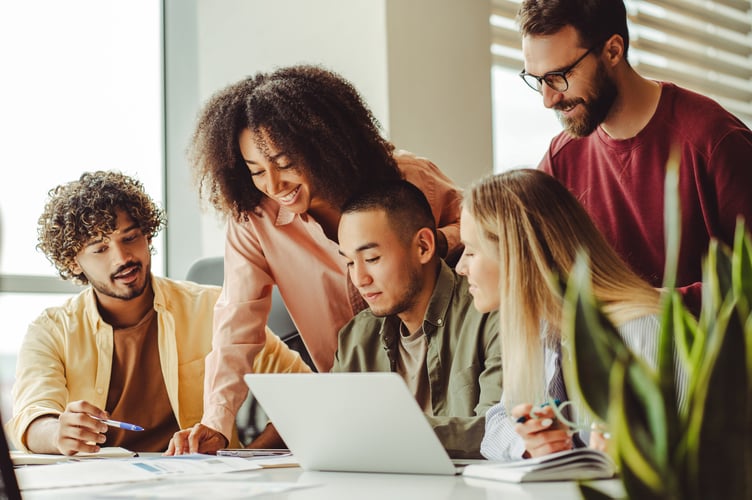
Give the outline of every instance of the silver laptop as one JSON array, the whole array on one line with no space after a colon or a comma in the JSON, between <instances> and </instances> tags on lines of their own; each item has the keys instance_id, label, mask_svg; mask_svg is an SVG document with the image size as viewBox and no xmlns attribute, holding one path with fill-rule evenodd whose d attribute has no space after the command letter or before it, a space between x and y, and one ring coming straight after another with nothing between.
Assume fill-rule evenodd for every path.
<instances>
[{"instance_id":1,"label":"silver laptop","mask_svg":"<svg viewBox=\"0 0 752 500\"><path fill-rule=\"evenodd\" d=\"M245 376L246 383L300 465L304 470L455 475L462 470L452 462L419 406L398 374L385 372L362 373L260 374L249 374Z\"/></svg>"}]
</instances>

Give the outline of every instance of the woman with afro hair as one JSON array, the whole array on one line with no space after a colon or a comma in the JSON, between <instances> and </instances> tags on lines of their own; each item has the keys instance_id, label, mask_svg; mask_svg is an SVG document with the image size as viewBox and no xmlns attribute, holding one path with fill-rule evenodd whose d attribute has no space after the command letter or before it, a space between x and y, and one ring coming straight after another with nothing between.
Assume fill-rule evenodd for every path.
<instances>
[{"instance_id":1,"label":"woman with afro hair","mask_svg":"<svg viewBox=\"0 0 752 500\"><path fill-rule=\"evenodd\" d=\"M336 353L338 330L366 305L348 278L344 259L338 252L337 231L342 203L363 186L389 179L406 179L420 188L428 198L439 230L439 253L452 264L460 255L459 230L461 190L430 161L398 149L381 135L379 124L354 87L339 75L321 67L300 65L257 74L226 87L210 98L200 114L188 154L201 197L227 219L224 264L224 287L215 309L213 350L206 361L205 404L202 425L175 435L176 451L211 452L225 445L238 409L248 393L242 375L251 371L252 361L264 343L265 326L271 305L272 288L276 285L318 371L329 371Z\"/></svg>"}]
</instances>

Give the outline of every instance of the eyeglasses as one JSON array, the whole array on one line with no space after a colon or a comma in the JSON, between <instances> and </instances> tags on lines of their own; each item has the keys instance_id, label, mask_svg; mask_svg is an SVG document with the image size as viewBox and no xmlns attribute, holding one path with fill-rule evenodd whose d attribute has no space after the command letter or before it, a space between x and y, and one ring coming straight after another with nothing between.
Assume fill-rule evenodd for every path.
<instances>
[{"instance_id":1,"label":"eyeglasses","mask_svg":"<svg viewBox=\"0 0 752 500\"><path fill-rule=\"evenodd\" d=\"M542 94L542 86L544 82L551 88L557 92L563 92L567 90L569 86L566 76L589 54L595 49L595 45L589 49L572 64L568 67L561 70L548 72L541 76L538 76L528 73L524 69L518 74L529 87Z\"/></svg>"},{"instance_id":2,"label":"eyeglasses","mask_svg":"<svg viewBox=\"0 0 752 500\"><path fill-rule=\"evenodd\" d=\"M575 404L571 401L562 401L549 399L537 407L533 407L528 415L525 415L515 420L516 423L523 423L530 419L535 419L539 417L536 411L546 406L550 406L554 414L554 417L572 432L595 431L601 432L607 438L611 436L606 430L605 426L594 422L590 422L586 419L582 421L576 419L572 420L566 416L565 409L569 406L571 406L569 413L575 411ZM580 413L583 411L580 408Z\"/></svg>"}]
</instances>

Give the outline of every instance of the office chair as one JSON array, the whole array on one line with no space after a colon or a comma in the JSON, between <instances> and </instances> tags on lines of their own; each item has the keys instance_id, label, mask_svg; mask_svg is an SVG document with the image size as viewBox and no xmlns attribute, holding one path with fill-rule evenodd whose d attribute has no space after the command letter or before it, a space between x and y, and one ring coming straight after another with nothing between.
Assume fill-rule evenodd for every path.
<instances>
[{"instance_id":1,"label":"office chair","mask_svg":"<svg viewBox=\"0 0 752 500\"><path fill-rule=\"evenodd\" d=\"M299 337L297 330L288 312L277 287L274 285L272 293L272 305L267 322L269 328L283 340L287 343L295 337ZM223 274L224 270L223 257L207 257L198 259L190 266L186 276L186 280L198 283L223 286Z\"/></svg>"},{"instance_id":2,"label":"office chair","mask_svg":"<svg viewBox=\"0 0 752 500\"><path fill-rule=\"evenodd\" d=\"M289 348L298 352L303 360L315 371L313 362L289 314L277 287L274 285L272 293L272 304L267 323L270 329L276 334L287 344ZM236 420L239 436L242 442L247 443L259 434L266 424L267 418L250 393L248 397L239 410ZM224 262L221 256L200 258L192 263L187 272L185 280L198 283L222 286L224 277Z\"/></svg>"}]
</instances>

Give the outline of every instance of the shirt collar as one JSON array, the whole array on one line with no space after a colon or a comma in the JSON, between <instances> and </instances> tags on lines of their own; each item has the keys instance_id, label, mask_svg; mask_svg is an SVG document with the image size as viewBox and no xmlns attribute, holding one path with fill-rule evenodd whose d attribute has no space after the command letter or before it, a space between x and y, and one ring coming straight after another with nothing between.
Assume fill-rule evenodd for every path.
<instances>
[{"instance_id":1,"label":"shirt collar","mask_svg":"<svg viewBox=\"0 0 752 500\"><path fill-rule=\"evenodd\" d=\"M457 274L442 260L440 260L440 267L435 287L424 317L424 322L430 323L435 327L442 327L446 322L446 317L450 308L455 288L457 285Z\"/></svg>"},{"instance_id":2,"label":"shirt collar","mask_svg":"<svg viewBox=\"0 0 752 500\"><path fill-rule=\"evenodd\" d=\"M275 225L280 226L286 225L292 222L297 214L283 206L278 205L278 210L277 215L275 221Z\"/></svg>"},{"instance_id":3,"label":"shirt collar","mask_svg":"<svg viewBox=\"0 0 752 500\"><path fill-rule=\"evenodd\" d=\"M455 272L442 260L440 260L440 266L434 290L425 313L422 327L425 334L429 336L438 328L446 325L446 317L450 308L458 278ZM399 332L400 319L395 315L384 318L379 334L383 337L388 346L392 340ZM426 328L426 323L432 325L432 328Z\"/></svg>"},{"instance_id":4,"label":"shirt collar","mask_svg":"<svg viewBox=\"0 0 752 500\"><path fill-rule=\"evenodd\" d=\"M281 205L267 196L264 196L261 202L265 206L264 208L273 215L275 226L283 226L292 223L298 214ZM306 214L300 216L305 222L307 219Z\"/></svg>"},{"instance_id":5,"label":"shirt collar","mask_svg":"<svg viewBox=\"0 0 752 500\"><path fill-rule=\"evenodd\" d=\"M85 297L84 296L85 313L94 333L105 323L100 315L96 297L93 287L89 285L87 290L84 291ZM152 275L150 277L154 294L154 309L158 312L162 312L168 309L166 302L167 298L162 286L161 280Z\"/></svg>"}]
</instances>

